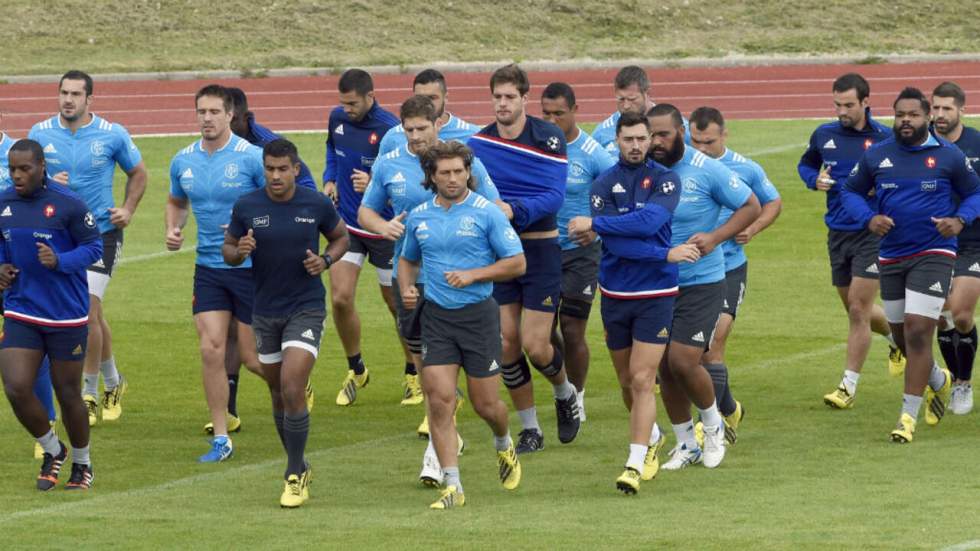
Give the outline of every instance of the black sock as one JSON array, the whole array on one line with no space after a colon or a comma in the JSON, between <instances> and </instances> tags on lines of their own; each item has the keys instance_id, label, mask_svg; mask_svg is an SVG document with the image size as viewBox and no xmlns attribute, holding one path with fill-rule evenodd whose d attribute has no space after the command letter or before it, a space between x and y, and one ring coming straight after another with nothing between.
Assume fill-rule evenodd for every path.
<instances>
[{"instance_id":1,"label":"black sock","mask_svg":"<svg viewBox=\"0 0 980 551\"><path fill-rule=\"evenodd\" d=\"M239 378L239 374L229 374L227 375L229 390L229 394L227 410L232 415L237 417L237 395Z\"/></svg>"},{"instance_id":2,"label":"black sock","mask_svg":"<svg viewBox=\"0 0 980 551\"><path fill-rule=\"evenodd\" d=\"M347 358L349 369L353 370L356 375L360 375L364 373L365 367L360 353L353 355Z\"/></svg>"},{"instance_id":3,"label":"black sock","mask_svg":"<svg viewBox=\"0 0 980 551\"><path fill-rule=\"evenodd\" d=\"M973 365L977 350L977 340L978 334L975 325L969 333L961 333L957 332L957 345L956 347L959 371L954 377L963 380L971 380L972 376Z\"/></svg>"},{"instance_id":4,"label":"black sock","mask_svg":"<svg viewBox=\"0 0 980 551\"><path fill-rule=\"evenodd\" d=\"M296 416L286 414L284 418L284 429L285 443L288 459L287 469L286 472L287 476L292 474L301 475L305 470L304 454L309 430L309 413L305 410Z\"/></svg>"},{"instance_id":5,"label":"black sock","mask_svg":"<svg viewBox=\"0 0 980 551\"><path fill-rule=\"evenodd\" d=\"M406 362L405 365L405 369L404 373L407 375L417 375L417 373L415 365L413 362Z\"/></svg>"},{"instance_id":6,"label":"black sock","mask_svg":"<svg viewBox=\"0 0 980 551\"><path fill-rule=\"evenodd\" d=\"M942 356L946 364L954 379L959 379L959 363L956 342L956 336L957 332L954 327L950 329L938 331L937 336L938 345Z\"/></svg>"},{"instance_id":7,"label":"black sock","mask_svg":"<svg viewBox=\"0 0 980 551\"><path fill-rule=\"evenodd\" d=\"M720 413L724 416L731 416L736 410L736 405L729 388L727 367L722 363L703 365L711 377L716 396L716 400Z\"/></svg>"},{"instance_id":8,"label":"black sock","mask_svg":"<svg viewBox=\"0 0 980 551\"><path fill-rule=\"evenodd\" d=\"M286 448L286 443L284 429L284 412L280 410L278 411L274 410L273 414L276 430L285 450Z\"/></svg>"}]
</instances>

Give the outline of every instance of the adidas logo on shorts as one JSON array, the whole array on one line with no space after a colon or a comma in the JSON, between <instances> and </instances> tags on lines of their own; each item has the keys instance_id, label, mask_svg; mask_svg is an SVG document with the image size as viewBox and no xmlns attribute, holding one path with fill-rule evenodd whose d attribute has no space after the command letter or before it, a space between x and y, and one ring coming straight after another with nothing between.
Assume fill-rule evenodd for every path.
<instances>
[{"instance_id":1,"label":"adidas logo on shorts","mask_svg":"<svg viewBox=\"0 0 980 551\"><path fill-rule=\"evenodd\" d=\"M929 288L930 291L939 292L943 292L943 288L940 282L937 281L932 285Z\"/></svg>"},{"instance_id":2,"label":"adidas logo on shorts","mask_svg":"<svg viewBox=\"0 0 980 551\"><path fill-rule=\"evenodd\" d=\"M489 367L488 371L494 371L499 369L499 365L497 361L496 360L492 360Z\"/></svg>"},{"instance_id":3,"label":"adidas logo on shorts","mask_svg":"<svg viewBox=\"0 0 980 551\"><path fill-rule=\"evenodd\" d=\"M703 343L705 340L703 333L699 331L699 332L695 334L692 338L693 341Z\"/></svg>"},{"instance_id":4,"label":"adidas logo on shorts","mask_svg":"<svg viewBox=\"0 0 980 551\"><path fill-rule=\"evenodd\" d=\"M973 263L968 269L968 271L975 272L980 272L980 263Z\"/></svg>"},{"instance_id":5,"label":"adidas logo on shorts","mask_svg":"<svg viewBox=\"0 0 980 551\"><path fill-rule=\"evenodd\" d=\"M877 264L872 264L866 268L866 272L871 273L878 274L879 272L879 268L878 270Z\"/></svg>"},{"instance_id":6,"label":"adidas logo on shorts","mask_svg":"<svg viewBox=\"0 0 980 551\"><path fill-rule=\"evenodd\" d=\"M306 329L301 335L301 337L307 339L311 340L315 340L314 332L310 329Z\"/></svg>"},{"instance_id":7,"label":"adidas logo on shorts","mask_svg":"<svg viewBox=\"0 0 980 551\"><path fill-rule=\"evenodd\" d=\"M544 306L549 306L547 307L553 306L553 302L551 297L549 296L544 299L541 304Z\"/></svg>"},{"instance_id":8,"label":"adidas logo on shorts","mask_svg":"<svg viewBox=\"0 0 980 551\"><path fill-rule=\"evenodd\" d=\"M666 338L670 335L666 327L664 327L658 332L657 337L660 338Z\"/></svg>"},{"instance_id":9,"label":"adidas logo on shorts","mask_svg":"<svg viewBox=\"0 0 980 551\"><path fill-rule=\"evenodd\" d=\"M592 290L591 285L589 285L585 287L582 293L585 295L590 296L593 294Z\"/></svg>"}]
</instances>

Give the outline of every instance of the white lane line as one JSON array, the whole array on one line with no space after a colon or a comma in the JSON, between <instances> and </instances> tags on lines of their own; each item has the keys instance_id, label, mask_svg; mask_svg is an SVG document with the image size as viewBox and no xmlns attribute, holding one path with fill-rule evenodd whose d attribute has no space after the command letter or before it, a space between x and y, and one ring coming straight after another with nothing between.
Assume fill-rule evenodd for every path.
<instances>
[{"instance_id":1,"label":"white lane line","mask_svg":"<svg viewBox=\"0 0 980 551\"><path fill-rule=\"evenodd\" d=\"M123 256L117 264L120 265L138 263L162 257L177 255L194 251L196 249L196 245L190 244L192 245L186 245L181 249L175 252L169 251L162 251L138 255L130 257Z\"/></svg>"},{"instance_id":2,"label":"white lane line","mask_svg":"<svg viewBox=\"0 0 980 551\"><path fill-rule=\"evenodd\" d=\"M744 155L750 158L779 153L795 149L806 147L807 143L796 143L755 150L744 153Z\"/></svg>"}]
</instances>

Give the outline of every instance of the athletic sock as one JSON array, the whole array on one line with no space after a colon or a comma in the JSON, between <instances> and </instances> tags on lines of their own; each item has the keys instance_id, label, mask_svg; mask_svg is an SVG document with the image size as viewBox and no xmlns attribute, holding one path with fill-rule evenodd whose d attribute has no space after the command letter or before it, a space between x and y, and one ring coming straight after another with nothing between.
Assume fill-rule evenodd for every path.
<instances>
[{"instance_id":1,"label":"athletic sock","mask_svg":"<svg viewBox=\"0 0 980 551\"><path fill-rule=\"evenodd\" d=\"M557 385L553 385L553 393L556 400L565 400L576 396L576 389L567 378L563 383Z\"/></svg>"},{"instance_id":2,"label":"athletic sock","mask_svg":"<svg viewBox=\"0 0 980 551\"><path fill-rule=\"evenodd\" d=\"M704 366L711 378L715 392L717 404L719 409L724 416L729 416L735 413L737 407L729 388L729 379L727 366L723 363L706 364Z\"/></svg>"},{"instance_id":3,"label":"athletic sock","mask_svg":"<svg viewBox=\"0 0 980 551\"><path fill-rule=\"evenodd\" d=\"M902 412L912 416L913 419L917 419L918 414L923 400L923 396L918 396L907 394L903 394L903 399Z\"/></svg>"},{"instance_id":4,"label":"athletic sock","mask_svg":"<svg viewBox=\"0 0 980 551\"><path fill-rule=\"evenodd\" d=\"M942 369L935 362L929 375L928 383L930 388L934 391L938 391L942 388L946 381L946 377Z\"/></svg>"},{"instance_id":5,"label":"athletic sock","mask_svg":"<svg viewBox=\"0 0 980 551\"><path fill-rule=\"evenodd\" d=\"M695 436L693 421L690 420L684 423L672 425L672 426L677 442L686 446L688 450L699 449Z\"/></svg>"},{"instance_id":6,"label":"athletic sock","mask_svg":"<svg viewBox=\"0 0 980 551\"><path fill-rule=\"evenodd\" d=\"M893 348L897 349L899 347L898 346L896 342L892 333L888 333L890 334L884 335L884 337L888 342L890 347Z\"/></svg>"},{"instance_id":7,"label":"athletic sock","mask_svg":"<svg viewBox=\"0 0 980 551\"><path fill-rule=\"evenodd\" d=\"M284 412L281 410L274 410L273 413L274 421L277 432L284 449L288 451L286 446L286 442L284 428Z\"/></svg>"},{"instance_id":8,"label":"athletic sock","mask_svg":"<svg viewBox=\"0 0 980 551\"><path fill-rule=\"evenodd\" d=\"M512 444L512 440L509 431L503 436L494 436L494 446L496 451L501 452L506 451L510 448Z\"/></svg>"},{"instance_id":9,"label":"athletic sock","mask_svg":"<svg viewBox=\"0 0 980 551\"><path fill-rule=\"evenodd\" d=\"M629 452L628 459L626 463L626 467L631 468L642 473L646 454L648 450L648 446L640 444L631 443L629 447Z\"/></svg>"},{"instance_id":10,"label":"athletic sock","mask_svg":"<svg viewBox=\"0 0 980 551\"><path fill-rule=\"evenodd\" d=\"M87 395L94 397L98 395L98 389L99 373L91 374L87 373L83 373L83 381L84 381L82 393L83 396Z\"/></svg>"},{"instance_id":11,"label":"athletic sock","mask_svg":"<svg viewBox=\"0 0 980 551\"><path fill-rule=\"evenodd\" d=\"M536 408L533 406L527 409L517 411L521 422L523 430L535 430L541 433L541 431L536 413Z\"/></svg>"},{"instance_id":12,"label":"athletic sock","mask_svg":"<svg viewBox=\"0 0 980 551\"><path fill-rule=\"evenodd\" d=\"M957 341L956 337L958 333L954 327L947 330L941 330L937 332L937 342L942 356L947 367L955 379L959 379L959 366Z\"/></svg>"},{"instance_id":13,"label":"athletic sock","mask_svg":"<svg viewBox=\"0 0 980 551\"><path fill-rule=\"evenodd\" d=\"M348 365L350 369L354 371L355 375L361 375L365 372L365 367L360 353L347 357Z\"/></svg>"},{"instance_id":14,"label":"athletic sock","mask_svg":"<svg viewBox=\"0 0 980 551\"><path fill-rule=\"evenodd\" d=\"M103 384L106 391L114 390L118 386L120 377L119 373L117 370L114 357L110 357L110 358L101 362L100 369L103 379Z\"/></svg>"},{"instance_id":15,"label":"athletic sock","mask_svg":"<svg viewBox=\"0 0 980 551\"><path fill-rule=\"evenodd\" d=\"M40 400L46 411L49 422L54 422L57 417L54 400L50 368L50 361L46 355L42 360L41 366L37 374L33 390L36 397Z\"/></svg>"},{"instance_id":16,"label":"athletic sock","mask_svg":"<svg viewBox=\"0 0 980 551\"><path fill-rule=\"evenodd\" d=\"M722 423L722 419L719 413L718 407L713 403L709 408L704 409L698 408L702 421L705 427L719 427Z\"/></svg>"},{"instance_id":17,"label":"athletic sock","mask_svg":"<svg viewBox=\"0 0 980 551\"><path fill-rule=\"evenodd\" d=\"M860 377L860 373L853 371L849 370L845 370L841 383L845 388L848 393L853 396L856 392L856 388Z\"/></svg>"},{"instance_id":18,"label":"athletic sock","mask_svg":"<svg viewBox=\"0 0 980 551\"><path fill-rule=\"evenodd\" d=\"M55 433L53 428L37 439L37 441L45 452L53 456L57 456L61 450L61 445Z\"/></svg>"},{"instance_id":19,"label":"athletic sock","mask_svg":"<svg viewBox=\"0 0 980 551\"><path fill-rule=\"evenodd\" d=\"M404 372L406 375L410 375L414 376L417 375L417 371L414 363L412 362L406 362L405 365Z\"/></svg>"},{"instance_id":20,"label":"athletic sock","mask_svg":"<svg viewBox=\"0 0 980 551\"><path fill-rule=\"evenodd\" d=\"M655 422L651 431L650 442L649 440L651 446L656 444L660 440L661 436L661 432L658 424Z\"/></svg>"},{"instance_id":21,"label":"athletic sock","mask_svg":"<svg viewBox=\"0 0 980 551\"><path fill-rule=\"evenodd\" d=\"M77 448L73 447L71 455L73 463L83 465L91 465L90 454L90 447L87 445L81 448Z\"/></svg>"},{"instance_id":22,"label":"athletic sock","mask_svg":"<svg viewBox=\"0 0 980 551\"><path fill-rule=\"evenodd\" d=\"M287 467L287 475L293 474L300 475L305 471L305 465L304 456L309 430L309 413L305 409L300 413L295 415L285 414L284 419L284 429L286 448L288 460Z\"/></svg>"},{"instance_id":23,"label":"athletic sock","mask_svg":"<svg viewBox=\"0 0 980 551\"><path fill-rule=\"evenodd\" d=\"M236 417L238 416L237 411L237 397L239 378L239 374L228 374L227 376L229 391L228 403L227 408L229 414Z\"/></svg>"},{"instance_id":24,"label":"athletic sock","mask_svg":"<svg viewBox=\"0 0 980 551\"><path fill-rule=\"evenodd\" d=\"M446 487L451 486L455 486L458 493L463 493L463 488L460 479L459 466L453 467L445 467L442 469L443 473L444 484Z\"/></svg>"},{"instance_id":25,"label":"athletic sock","mask_svg":"<svg viewBox=\"0 0 980 551\"><path fill-rule=\"evenodd\" d=\"M968 333L957 333L958 339L956 346L956 354L958 362L958 373L954 373L956 379L969 381L972 377L972 372L977 350L977 343L978 333L975 325Z\"/></svg>"}]
</instances>

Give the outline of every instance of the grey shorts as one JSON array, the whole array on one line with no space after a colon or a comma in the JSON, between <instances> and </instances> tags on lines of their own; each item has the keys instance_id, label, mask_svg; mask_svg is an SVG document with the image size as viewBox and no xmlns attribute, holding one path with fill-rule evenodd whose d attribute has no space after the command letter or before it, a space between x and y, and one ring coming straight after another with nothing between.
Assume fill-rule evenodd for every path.
<instances>
[{"instance_id":1,"label":"grey shorts","mask_svg":"<svg viewBox=\"0 0 980 551\"><path fill-rule=\"evenodd\" d=\"M383 238L370 238L361 236L349 231L349 249L341 259L361 266L366 258L370 264L381 270L389 270L393 269L394 242Z\"/></svg>"},{"instance_id":2,"label":"grey shorts","mask_svg":"<svg viewBox=\"0 0 980 551\"><path fill-rule=\"evenodd\" d=\"M848 231L828 230L828 250L830 259L832 282L835 287L845 287L849 286L853 277L857 277L869 279L879 279L880 267L878 261L880 238L866 229L858 231Z\"/></svg>"},{"instance_id":3,"label":"grey shorts","mask_svg":"<svg viewBox=\"0 0 980 551\"><path fill-rule=\"evenodd\" d=\"M588 319L597 289L597 283L599 263L601 256L601 243L597 241L587 246L561 251L561 305L559 309L559 314L582 319Z\"/></svg>"},{"instance_id":4,"label":"grey shorts","mask_svg":"<svg viewBox=\"0 0 980 551\"><path fill-rule=\"evenodd\" d=\"M980 278L980 245L969 244L971 245L960 245L957 255L953 272L953 277L969 277Z\"/></svg>"},{"instance_id":5,"label":"grey shorts","mask_svg":"<svg viewBox=\"0 0 980 551\"><path fill-rule=\"evenodd\" d=\"M422 352L423 366L440 365L461 365L468 377L483 378L499 374L502 354L500 332L499 306L492 297L481 302L468 305L458 309L447 309L427 300L421 310Z\"/></svg>"},{"instance_id":6,"label":"grey shorts","mask_svg":"<svg viewBox=\"0 0 980 551\"><path fill-rule=\"evenodd\" d=\"M717 321L723 307L726 293L726 282L724 280L714 283L681 287L675 301L670 341L681 344L706 348L710 344Z\"/></svg>"},{"instance_id":7,"label":"grey shorts","mask_svg":"<svg viewBox=\"0 0 980 551\"><path fill-rule=\"evenodd\" d=\"M403 303L397 278L393 278L392 283L393 293L396 309L396 321L399 333L409 346L415 352L414 348L418 347L421 339L420 306L424 299L424 285L420 283L415 283L419 293L419 303L416 308L410 309L406 309Z\"/></svg>"},{"instance_id":8,"label":"grey shorts","mask_svg":"<svg viewBox=\"0 0 980 551\"><path fill-rule=\"evenodd\" d=\"M292 314L286 317L269 317L252 314L252 327L255 337L260 364L274 364L282 362L282 352L289 347L299 348L308 352L317 357L326 317L326 310L303 310Z\"/></svg>"},{"instance_id":9,"label":"grey shorts","mask_svg":"<svg viewBox=\"0 0 980 551\"><path fill-rule=\"evenodd\" d=\"M946 298L949 291L955 259L948 256L937 254L930 254L906 258L893 262L883 263L880 283L881 295L883 301L905 300L907 290L938 298Z\"/></svg>"},{"instance_id":10,"label":"grey shorts","mask_svg":"<svg viewBox=\"0 0 980 551\"><path fill-rule=\"evenodd\" d=\"M746 289L747 281L747 261L739 267L727 272L725 280L726 286L726 295L724 300L722 312L735 318L740 305L743 301Z\"/></svg>"}]
</instances>

